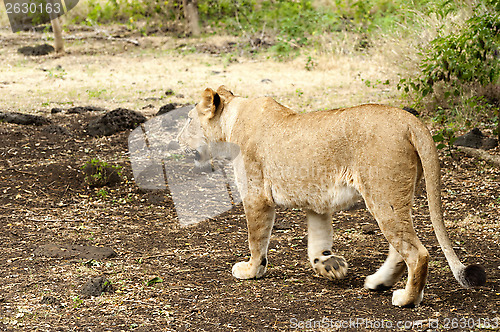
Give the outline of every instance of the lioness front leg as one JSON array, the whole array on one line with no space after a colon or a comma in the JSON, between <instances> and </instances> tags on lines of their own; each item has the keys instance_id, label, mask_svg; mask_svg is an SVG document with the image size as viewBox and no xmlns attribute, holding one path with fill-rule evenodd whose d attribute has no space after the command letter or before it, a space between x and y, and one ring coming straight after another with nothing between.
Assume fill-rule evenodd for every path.
<instances>
[{"instance_id":1,"label":"lioness front leg","mask_svg":"<svg viewBox=\"0 0 500 332\"><path fill-rule=\"evenodd\" d=\"M275 210L274 205L270 204L259 195L252 197L249 193L244 200L244 205L248 228L248 239L251 256L249 261L236 263L232 269L233 276L239 279L243 279L260 278L265 274L267 266L267 254L269 241L275 217Z\"/></svg>"},{"instance_id":2,"label":"lioness front leg","mask_svg":"<svg viewBox=\"0 0 500 332\"><path fill-rule=\"evenodd\" d=\"M311 265L316 273L329 279L342 279L346 274L348 269L348 265L346 261L343 257L334 255L332 254L333 234L333 229L330 214L318 214L310 210L307 211L308 231L308 254Z\"/></svg>"}]
</instances>

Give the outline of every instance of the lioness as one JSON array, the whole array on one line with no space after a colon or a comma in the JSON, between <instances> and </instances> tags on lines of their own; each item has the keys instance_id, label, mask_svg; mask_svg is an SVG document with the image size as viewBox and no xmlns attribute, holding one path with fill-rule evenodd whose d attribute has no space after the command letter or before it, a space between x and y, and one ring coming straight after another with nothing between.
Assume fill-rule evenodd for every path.
<instances>
[{"instance_id":1,"label":"lioness","mask_svg":"<svg viewBox=\"0 0 500 332\"><path fill-rule=\"evenodd\" d=\"M202 92L202 99L190 113L190 120L179 140L186 142L193 148L197 148L204 142L230 142L240 145L242 162L234 164L245 169L236 170L236 174L246 174L246 179L236 179L240 183L245 183L246 187L242 197L248 225L248 237L251 256L250 261L234 264L232 274L238 279L260 278L266 272L268 246L275 216L275 205L306 209L308 225L308 257L315 272L329 279L344 278L349 265L344 258L332 252L332 212L348 207L361 195L390 245L387 259L377 272L366 278L365 287L371 290L384 290L394 285L407 267L408 277L405 289L393 291L392 303L396 306L416 306L422 301L428 268L429 253L418 238L412 224L411 209L416 184L425 175L431 220L438 240L456 279L464 287L479 286L485 284L486 274L480 265L464 266L455 254L443 223L440 194L440 169L437 151L429 131L416 117L398 108L372 104L349 108L298 114L269 98L248 99L235 96L222 85L216 92L209 88Z\"/></svg>"}]
</instances>

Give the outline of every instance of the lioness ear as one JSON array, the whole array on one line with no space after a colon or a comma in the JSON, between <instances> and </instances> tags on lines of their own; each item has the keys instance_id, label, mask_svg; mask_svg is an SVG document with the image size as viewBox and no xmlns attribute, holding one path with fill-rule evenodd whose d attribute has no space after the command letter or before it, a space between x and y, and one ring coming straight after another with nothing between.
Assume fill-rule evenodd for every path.
<instances>
[{"instance_id":1,"label":"lioness ear","mask_svg":"<svg viewBox=\"0 0 500 332\"><path fill-rule=\"evenodd\" d=\"M222 96L226 98L227 99L235 96L234 95L229 89L228 89L223 85L222 85L217 89L217 93Z\"/></svg>"},{"instance_id":2,"label":"lioness ear","mask_svg":"<svg viewBox=\"0 0 500 332\"><path fill-rule=\"evenodd\" d=\"M208 117L208 119L210 119L214 117L218 109L221 104L221 100L220 96L216 92L209 88L206 88L202 94L202 107L201 111L203 115Z\"/></svg>"}]
</instances>

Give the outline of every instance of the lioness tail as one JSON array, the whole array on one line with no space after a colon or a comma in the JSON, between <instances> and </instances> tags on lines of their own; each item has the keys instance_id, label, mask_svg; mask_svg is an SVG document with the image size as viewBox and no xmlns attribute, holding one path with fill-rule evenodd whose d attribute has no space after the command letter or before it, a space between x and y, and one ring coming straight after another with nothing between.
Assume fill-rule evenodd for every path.
<instances>
[{"instance_id":1,"label":"lioness tail","mask_svg":"<svg viewBox=\"0 0 500 332\"><path fill-rule=\"evenodd\" d=\"M439 160L435 144L427 129L418 120L418 125L412 126L410 135L410 139L418 154L422 164L425 180L431 220L436 236L455 278L462 286L467 288L484 285L486 281L486 273L482 266L474 264L466 267L461 263L454 250L443 221L440 186L440 173Z\"/></svg>"}]
</instances>

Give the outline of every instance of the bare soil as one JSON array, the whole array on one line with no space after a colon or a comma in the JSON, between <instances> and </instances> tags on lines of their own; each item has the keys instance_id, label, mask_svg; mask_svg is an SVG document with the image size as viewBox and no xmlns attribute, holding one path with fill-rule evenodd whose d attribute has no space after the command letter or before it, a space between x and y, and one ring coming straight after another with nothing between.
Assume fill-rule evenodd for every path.
<instances>
[{"instance_id":1,"label":"bare soil","mask_svg":"<svg viewBox=\"0 0 500 332\"><path fill-rule=\"evenodd\" d=\"M90 93L78 95L78 84L71 83L72 72L68 68L66 81L34 70L35 66L52 68L61 58L27 58L15 52L16 47L37 41L33 35L23 34L11 36L4 31L1 37L7 45L2 54L5 59L0 72L10 77L0 79L0 92L6 109L28 111L50 117L52 123L66 128L69 133L47 131L43 127L0 123L0 331L214 331L363 330L370 331L384 327L419 331L499 329L500 325L500 237L498 232L500 209L500 170L455 151L451 157L445 152L441 152L443 187L442 192L446 223L458 254L465 264L478 263L485 267L488 277L486 286L475 289L462 289L455 280L433 233L424 193L421 189L415 200L413 215L417 232L431 254L430 270L423 303L415 309L396 308L391 305L392 291L376 293L363 289L364 278L381 266L387 252L387 244L371 216L363 207L335 214L333 220L337 252L346 257L351 269L346 279L334 282L314 276L307 260L305 213L295 210L279 209L270 246L268 273L260 280L239 281L231 276L231 266L249 256L244 213L241 205L215 218L187 227L179 225L172 200L168 192L144 192L134 183L128 155L127 139L130 131L100 138L90 137L83 130L86 124L103 112L49 114L49 107L71 101L81 106L88 102L110 110L117 106L138 106L146 103L135 90L126 101L110 98L88 100ZM81 166L94 157L122 166L126 180L114 187L92 188L84 183ZM35 248L51 243L62 246L74 245L112 248L118 256L97 261L74 257L56 258L33 256ZM81 292L86 281L101 275L111 282L115 291L85 299ZM153 61L153 51L134 59L122 49L103 71L108 72L116 64L130 63L131 68L142 61ZM33 87L25 101L16 97L22 90L23 74ZM166 100L158 99L141 112L150 116ZM67 68L80 58L83 64L93 58L74 52ZM57 91L41 93L50 82ZM199 88L210 82L206 77L198 82ZM98 59L101 54L98 46L92 46ZM91 84L89 77L82 77L82 84ZM196 100L186 93L183 98L190 102ZM189 56L185 65L196 63ZM272 69L274 62L263 64ZM127 87L124 96L134 88ZM50 105L39 106L48 100ZM179 55L171 55L180 61ZM215 63L221 59L209 59Z\"/></svg>"}]
</instances>

